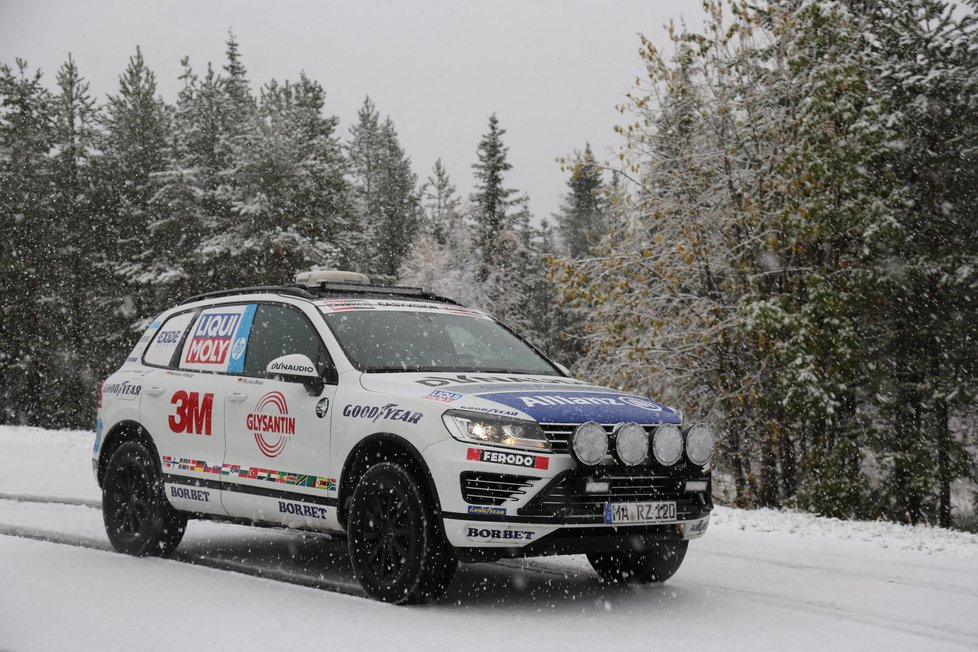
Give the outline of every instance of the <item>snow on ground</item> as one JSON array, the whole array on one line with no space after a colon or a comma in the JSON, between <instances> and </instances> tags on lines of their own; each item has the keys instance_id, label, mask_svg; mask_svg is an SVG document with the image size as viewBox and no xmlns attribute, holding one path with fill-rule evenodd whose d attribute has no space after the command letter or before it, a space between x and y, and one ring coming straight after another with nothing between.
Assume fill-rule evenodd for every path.
<instances>
[{"instance_id":1,"label":"snow on ground","mask_svg":"<svg viewBox=\"0 0 978 652\"><path fill-rule=\"evenodd\" d=\"M233 650L299 645L358 650L543 650L688 648L826 650L954 650L978 648L978 536L882 523L853 523L769 510L746 511L718 508L706 537L692 543L682 570L665 585L622 589L601 584L580 555L463 566L444 602L422 607L391 607L359 596L342 540L282 530L193 522L174 560L134 559L109 551L97 505L100 496L89 466L92 433L0 427L0 650L171 650L175 648Z\"/></svg>"}]
</instances>

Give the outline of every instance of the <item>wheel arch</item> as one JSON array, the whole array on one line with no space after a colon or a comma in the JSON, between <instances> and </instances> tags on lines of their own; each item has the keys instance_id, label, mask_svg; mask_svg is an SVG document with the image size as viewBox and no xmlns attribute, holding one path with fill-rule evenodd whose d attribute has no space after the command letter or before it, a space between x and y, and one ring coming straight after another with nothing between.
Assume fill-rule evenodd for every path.
<instances>
[{"instance_id":1,"label":"wheel arch","mask_svg":"<svg viewBox=\"0 0 978 652\"><path fill-rule=\"evenodd\" d=\"M161 472L159 453L149 432L138 422L131 420L123 420L113 426L107 433L100 448L97 470L97 479L99 487L103 486L105 470L112 455L122 444L128 441L138 441L146 446L152 455L157 470Z\"/></svg>"},{"instance_id":2,"label":"wheel arch","mask_svg":"<svg viewBox=\"0 0 978 652\"><path fill-rule=\"evenodd\" d=\"M350 452L343 465L338 488L338 502L337 515L340 523L345 529L350 504L355 487L366 471L376 463L393 461L404 464L422 483L432 501L432 507L437 515L441 512L437 490L430 470L419 450L406 439L393 433L382 432L370 435L359 442Z\"/></svg>"}]
</instances>

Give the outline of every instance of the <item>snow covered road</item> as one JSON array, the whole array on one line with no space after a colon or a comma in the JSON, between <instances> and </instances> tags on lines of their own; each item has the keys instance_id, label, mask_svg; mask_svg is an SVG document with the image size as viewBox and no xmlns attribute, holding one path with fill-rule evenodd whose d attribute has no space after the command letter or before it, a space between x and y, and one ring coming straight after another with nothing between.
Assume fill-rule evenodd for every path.
<instances>
[{"instance_id":1,"label":"snow covered road","mask_svg":"<svg viewBox=\"0 0 978 652\"><path fill-rule=\"evenodd\" d=\"M362 598L345 555L345 541L288 531L193 522L174 560L136 559L110 552L97 507L100 496L88 463L91 433L46 431L32 428L0 428L0 650L251 649L300 645L334 649L576 650L689 648L825 650L978 650L978 536L929 529L867 523L846 523L799 514L718 509L706 537L692 544L682 570L666 585L632 588L602 585L583 557L560 557L463 566L444 602L424 607L392 607Z\"/></svg>"}]
</instances>

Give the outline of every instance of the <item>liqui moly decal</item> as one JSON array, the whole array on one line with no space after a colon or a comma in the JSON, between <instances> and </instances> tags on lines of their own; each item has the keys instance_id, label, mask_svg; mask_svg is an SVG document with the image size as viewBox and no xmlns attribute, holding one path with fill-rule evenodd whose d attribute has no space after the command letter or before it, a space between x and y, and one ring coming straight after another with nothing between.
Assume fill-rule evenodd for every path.
<instances>
[{"instance_id":1,"label":"liqui moly decal","mask_svg":"<svg viewBox=\"0 0 978 652\"><path fill-rule=\"evenodd\" d=\"M296 432L296 418L289 416L287 402L283 394L277 391L272 391L261 397L254 410L246 416L246 428L253 433L256 444L264 456L274 458L282 453L288 441Z\"/></svg>"},{"instance_id":2,"label":"liqui moly decal","mask_svg":"<svg viewBox=\"0 0 978 652\"><path fill-rule=\"evenodd\" d=\"M201 315L187 346L184 362L192 365L217 366L223 367L227 365L232 342L242 316L240 312L214 312Z\"/></svg>"}]
</instances>

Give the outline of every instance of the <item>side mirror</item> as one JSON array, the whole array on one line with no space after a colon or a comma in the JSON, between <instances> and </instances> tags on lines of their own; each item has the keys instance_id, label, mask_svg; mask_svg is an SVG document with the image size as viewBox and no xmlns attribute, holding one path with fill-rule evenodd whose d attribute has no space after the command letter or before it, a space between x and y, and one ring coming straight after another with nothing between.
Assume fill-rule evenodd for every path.
<instances>
[{"instance_id":1,"label":"side mirror","mask_svg":"<svg viewBox=\"0 0 978 652\"><path fill-rule=\"evenodd\" d=\"M315 366L309 358L302 354L291 354L274 359L267 364L266 375L270 377L278 377L287 382L301 382L306 388L310 395L315 396L321 393L325 385Z\"/></svg>"}]
</instances>

